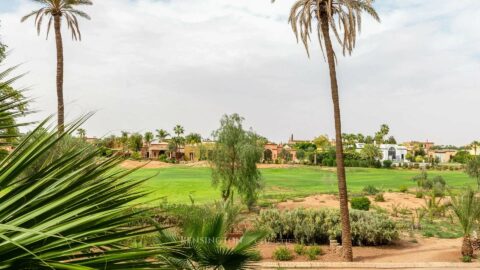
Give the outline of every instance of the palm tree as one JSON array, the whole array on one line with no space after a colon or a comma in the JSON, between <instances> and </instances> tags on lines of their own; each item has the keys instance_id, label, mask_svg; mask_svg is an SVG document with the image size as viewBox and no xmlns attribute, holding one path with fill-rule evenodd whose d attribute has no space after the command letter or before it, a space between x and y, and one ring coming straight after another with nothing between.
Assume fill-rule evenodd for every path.
<instances>
[{"instance_id":1,"label":"palm tree","mask_svg":"<svg viewBox=\"0 0 480 270\"><path fill-rule=\"evenodd\" d=\"M126 153L128 149L129 133L126 131L121 131L121 135L120 140L122 144L123 152Z\"/></svg>"},{"instance_id":2,"label":"palm tree","mask_svg":"<svg viewBox=\"0 0 480 270\"><path fill-rule=\"evenodd\" d=\"M156 130L157 134L156 137L158 138L160 142L162 142L169 136L171 135L165 130L163 129L158 129Z\"/></svg>"},{"instance_id":3,"label":"palm tree","mask_svg":"<svg viewBox=\"0 0 480 270\"><path fill-rule=\"evenodd\" d=\"M81 139L85 139L86 137L86 130L82 128L78 128L80 129L77 129L77 133Z\"/></svg>"},{"instance_id":4,"label":"palm tree","mask_svg":"<svg viewBox=\"0 0 480 270\"><path fill-rule=\"evenodd\" d=\"M459 195L455 196L451 196L451 206L459 221L462 227L464 235L462 247L461 252L463 256L468 256L472 257L473 251L471 240L471 232L474 225L476 219L480 217L480 200L476 195L474 191L469 188Z\"/></svg>"},{"instance_id":5,"label":"palm tree","mask_svg":"<svg viewBox=\"0 0 480 270\"><path fill-rule=\"evenodd\" d=\"M471 147L472 147L474 151L474 155L476 156L477 154L477 150L480 145L480 142L478 141L474 141L471 143Z\"/></svg>"},{"instance_id":6,"label":"palm tree","mask_svg":"<svg viewBox=\"0 0 480 270\"><path fill-rule=\"evenodd\" d=\"M150 144L153 140L154 136L152 132L146 132L144 135L144 141L146 142L147 146L150 146Z\"/></svg>"},{"instance_id":7,"label":"palm tree","mask_svg":"<svg viewBox=\"0 0 480 270\"><path fill-rule=\"evenodd\" d=\"M177 124L174 128L173 130L177 137L181 136L184 132L184 128L180 125Z\"/></svg>"},{"instance_id":8,"label":"palm tree","mask_svg":"<svg viewBox=\"0 0 480 270\"><path fill-rule=\"evenodd\" d=\"M343 256L345 260L349 261L353 260L348 204L347 189L344 162L342 138L341 119L338 88L336 73L336 57L330 35L331 30L343 49L343 55L347 52L351 54L355 45L357 34L361 28L361 18L362 12L366 12L376 20L379 21L379 17L372 5L373 0L297 0L292 7L289 19L293 31L298 39L300 38L306 49L308 56L310 56L309 48L310 36L312 32L312 28L316 29L321 49L326 55L330 71L331 93L333 102L336 137L336 152L338 184L342 222L342 234ZM313 28L312 24L317 24Z\"/></svg>"},{"instance_id":9,"label":"palm tree","mask_svg":"<svg viewBox=\"0 0 480 270\"><path fill-rule=\"evenodd\" d=\"M53 22L56 40L57 60L57 68L56 83L57 93L58 127L59 134L64 132L64 109L63 86L64 63L63 50L63 42L61 32L61 28L62 18L64 18L69 30L71 31L73 40L81 40L81 36L77 16L87 19L91 19L85 12L75 9L76 6L85 5L92 5L91 0L32 0L43 5L40 9L33 11L20 19L23 22L34 15L35 19L35 26L39 35L45 17L48 17L47 34L47 40Z\"/></svg>"}]
</instances>

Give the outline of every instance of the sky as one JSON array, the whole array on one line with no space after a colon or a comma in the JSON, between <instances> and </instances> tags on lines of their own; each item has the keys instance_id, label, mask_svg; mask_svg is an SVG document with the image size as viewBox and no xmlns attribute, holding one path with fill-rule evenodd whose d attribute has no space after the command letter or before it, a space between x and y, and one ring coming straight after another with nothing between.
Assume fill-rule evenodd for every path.
<instances>
[{"instance_id":1,"label":"sky","mask_svg":"<svg viewBox=\"0 0 480 270\"><path fill-rule=\"evenodd\" d=\"M64 26L65 80L64 87L67 119L72 120L93 110L97 113L84 125L88 135L100 137L125 131L141 133L161 128L171 130L177 124L183 125L187 132L197 132L208 138L216 128L223 114L237 113L245 118L245 126L276 142L287 141L292 133L296 139L309 139L322 134L334 135L333 112L327 66L314 39L312 44L313 54L308 58L302 45L297 43L288 23L288 13L294 0L278 0L273 4L268 0L94 0L94 5L82 8L93 20L81 20L82 42L73 42ZM344 132L372 134L384 123L389 124L391 133L399 141L426 140L441 144L463 145L480 138L478 111L480 103L480 0L382 0L374 4L383 22L378 23L364 15L362 29L352 56L343 57L339 50L337 67ZM32 20L20 24L20 18L39 5L30 0L0 0L0 38L9 48L9 54L2 68L19 64L18 73L28 72L16 86L29 88L27 95L34 98L31 108L39 111L30 118L40 120L56 112L55 74L56 70L55 43L53 38L45 39L45 31L38 37Z\"/></svg>"}]
</instances>

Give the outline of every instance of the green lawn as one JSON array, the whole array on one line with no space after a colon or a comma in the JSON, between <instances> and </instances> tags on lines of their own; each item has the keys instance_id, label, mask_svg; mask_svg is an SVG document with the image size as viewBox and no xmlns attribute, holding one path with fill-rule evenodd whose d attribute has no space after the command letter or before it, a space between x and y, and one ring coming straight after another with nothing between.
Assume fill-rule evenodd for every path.
<instances>
[{"instance_id":1,"label":"green lawn","mask_svg":"<svg viewBox=\"0 0 480 270\"><path fill-rule=\"evenodd\" d=\"M189 194L199 203L210 202L220 199L219 191L211 187L210 168L195 168L183 166L157 169L140 169L133 174L134 177L152 177L144 184L153 193L144 201L165 197L172 203L185 203L190 201ZM297 167L295 168L273 168L261 170L265 185L265 189L261 196L262 200L269 199L290 198L310 195L318 193L336 193L336 176L334 172L316 167ZM350 192L359 192L367 185L373 185L386 191L390 189L397 190L403 185L415 188L415 183L410 179L420 171L404 170L396 170L361 168L348 168L347 172L348 186ZM474 185L474 181L460 171L431 171L429 176L442 175L450 187L457 188L467 185Z\"/></svg>"}]
</instances>

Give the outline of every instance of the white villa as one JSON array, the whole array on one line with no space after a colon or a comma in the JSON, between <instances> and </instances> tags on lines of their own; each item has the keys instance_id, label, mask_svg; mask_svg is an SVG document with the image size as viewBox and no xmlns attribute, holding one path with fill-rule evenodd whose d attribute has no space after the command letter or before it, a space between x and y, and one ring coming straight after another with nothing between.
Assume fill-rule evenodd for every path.
<instances>
[{"instance_id":1,"label":"white villa","mask_svg":"<svg viewBox=\"0 0 480 270\"><path fill-rule=\"evenodd\" d=\"M395 163L402 163L407 162L406 158L407 152L407 148L404 146L402 146L394 144L380 144L382 145L377 145L382 153L382 157L381 161L387 160L391 160ZM356 145L356 149L359 153L361 150L365 145L365 143L357 143Z\"/></svg>"}]
</instances>

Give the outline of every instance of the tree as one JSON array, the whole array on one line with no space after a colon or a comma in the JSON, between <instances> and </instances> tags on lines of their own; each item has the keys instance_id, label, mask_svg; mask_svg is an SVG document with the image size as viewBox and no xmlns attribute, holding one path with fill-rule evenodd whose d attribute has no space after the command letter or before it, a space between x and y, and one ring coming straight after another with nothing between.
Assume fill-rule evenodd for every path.
<instances>
[{"instance_id":1,"label":"tree","mask_svg":"<svg viewBox=\"0 0 480 270\"><path fill-rule=\"evenodd\" d=\"M175 154L175 159L178 161L180 158L180 150L181 146L185 145L185 139L182 135L184 134L184 128L180 125L177 124L173 129L176 136L171 139L169 148L171 148Z\"/></svg>"},{"instance_id":2,"label":"tree","mask_svg":"<svg viewBox=\"0 0 480 270\"><path fill-rule=\"evenodd\" d=\"M468 162L472 157L470 153L468 151L462 150L460 151L458 151L453 158L453 161L459 163L464 164Z\"/></svg>"},{"instance_id":3,"label":"tree","mask_svg":"<svg viewBox=\"0 0 480 270\"><path fill-rule=\"evenodd\" d=\"M470 145L474 151L474 155L476 156L477 154L477 150L480 145L480 142L478 141L473 141Z\"/></svg>"},{"instance_id":4,"label":"tree","mask_svg":"<svg viewBox=\"0 0 480 270\"><path fill-rule=\"evenodd\" d=\"M301 149L300 149L296 151L296 156L298 160L302 161L304 160L306 155L305 150Z\"/></svg>"},{"instance_id":5,"label":"tree","mask_svg":"<svg viewBox=\"0 0 480 270\"><path fill-rule=\"evenodd\" d=\"M77 133L78 135L81 139L85 139L86 137L86 130L82 128L78 128L80 129L77 129Z\"/></svg>"},{"instance_id":6,"label":"tree","mask_svg":"<svg viewBox=\"0 0 480 270\"><path fill-rule=\"evenodd\" d=\"M469 159L465 165L465 173L470 177L476 179L477 183L477 189L480 190L480 157L476 156L470 159Z\"/></svg>"},{"instance_id":7,"label":"tree","mask_svg":"<svg viewBox=\"0 0 480 270\"><path fill-rule=\"evenodd\" d=\"M252 131L247 131L243 129L242 123L244 119L237 114L223 116L220 122L220 128L213 133L216 143L213 152L213 156L211 161L212 173L212 183L215 187L220 186L222 199L226 202L233 194L233 190L237 191L249 208L251 208L257 200L259 191L262 187L261 175L256 165L262 157L264 140Z\"/></svg>"},{"instance_id":8,"label":"tree","mask_svg":"<svg viewBox=\"0 0 480 270\"><path fill-rule=\"evenodd\" d=\"M364 143L369 144L373 144L374 142L374 138L371 136L369 135L365 137Z\"/></svg>"},{"instance_id":9,"label":"tree","mask_svg":"<svg viewBox=\"0 0 480 270\"><path fill-rule=\"evenodd\" d=\"M159 141L161 142L165 141L165 139L169 136L171 135L165 130L163 129L158 129L156 130L157 134L156 136Z\"/></svg>"},{"instance_id":10,"label":"tree","mask_svg":"<svg viewBox=\"0 0 480 270\"><path fill-rule=\"evenodd\" d=\"M292 7L289 19L293 31L298 39L300 37L304 45L308 55L310 55L309 48L310 36L313 28L316 30L322 52L326 52L326 56L330 72L331 91L334 110L336 149L337 173L341 215L342 223L342 234L343 256L345 260L352 261L353 257L348 205L348 197L343 152L341 120L339 95L336 71L336 57L330 35L330 31L332 31L343 49L343 54L352 53L356 41L357 33L361 28L361 13L364 11L378 21L380 20L372 4L373 0L297 0ZM311 26L316 23L315 27Z\"/></svg>"},{"instance_id":11,"label":"tree","mask_svg":"<svg viewBox=\"0 0 480 270\"><path fill-rule=\"evenodd\" d=\"M189 144L194 144L201 143L202 141L201 135L197 133L189 133L185 138L186 143Z\"/></svg>"},{"instance_id":12,"label":"tree","mask_svg":"<svg viewBox=\"0 0 480 270\"><path fill-rule=\"evenodd\" d=\"M376 161L374 160L380 159L382 158L382 154L380 150L376 145L371 144L367 144L361 149L360 153L361 157L366 160L370 162L370 164L374 164L372 163Z\"/></svg>"},{"instance_id":13,"label":"tree","mask_svg":"<svg viewBox=\"0 0 480 270\"><path fill-rule=\"evenodd\" d=\"M145 142L148 145L146 146L150 146L150 145L154 138L154 136L152 132L146 132L143 137Z\"/></svg>"},{"instance_id":14,"label":"tree","mask_svg":"<svg viewBox=\"0 0 480 270\"><path fill-rule=\"evenodd\" d=\"M137 133L134 133L130 135L128 139L128 145L131 150L135 152L136 152L140 151L143 146L143 137L141 134Z\"/></svg>"},{"instance_id":15,"label":"tree","mask_svg":"<svg viewBox=\"0 0 480 270\"><path fill-rule=\"evenodd\" d=\"M174 128L174 130L173 128L174 132L176 135L178 137L184 134L184 128L180 125L177 124Z\"/></svg>"},{"instance_id":16,"label":"tree","mask_svg":"<svg viewBox=\"0 0 480 270\"><path fill-rule=\"evenodd\" d=\"M121 131L121 135L120 139L121 145L122 143L123 152L126 153L128 149L129 133L126 131Z\"/></svg>"},{"instance_id":17,"label":"tree","mask_svg":"<svg viewBox=\"0 0 480 270\"><path fill-rule=\"evenodd\" d=\"M464 236L463 241L461 252L463 256L473 256L473 250L471 240L471 232L476 220L480 217L480 201L473 190L467 189L461 194L456 196L451 194L451 206L460 223L461 224Z\"/></svg>"},{"instance_id":18,"label":"tree","mask_svg":"<svg viewBox=\"0 0 480 270\"><path fill-rule=\"evenodd\" d=\"M71 32L73 40L81 40L81 35L77 17L78 16L89 20L90 18L86 13L75 8L82 5L92 5L91 0L34 0L34 1L43 5L40 9L33 11L22 18L21 21L23 22L31 17L35 17L35 25L39 35L44 18L48 18L47 33L46 31L47 40L53 22L56 41L57 61L57 70L56 81L57 93L58 127L59 133L63 133L64 129L64 109L63 86L64 65L63 44L61 29L62 18L64 18L68 28Z\"/></svg>"},{"instance_id":19,"label":"tree","mask_svg":"<svg viewBox=\"0 0 480 270\"><path fill-rule=\"evenodd\" d=\"M316 148L321 150L324 151L330 147L331 145L331 143L327 135L321 135L315 138L314 138L313 142L316 146Z\"/></svg>"},{"instance_id":20,"label":"tree","mask_svg":"<svg viewBox=\"0 0 480 270\"><path fill-rule=\"evenodd\" d=\"M285 162L287 162L291 161L292 157L292 156L288 150L284 148L283 147L278 156Z\"/></svg>"},{"instance_id":21,"label":"tree","mask_svg":"<svg viewBox=\"0 0 480 270\"><path fill-rule=\"evenodd\" d=\"M386 142L389 144L397 144L397 142L394 136L390 136L387 140Z\"/></svg>"},{"instance_id":22,"label":"tree","mask_svg":"<svg viewBox=\"0 0 480 270\"><path fill-rule=\"evenodd\" d=\"M385 124L383 124L380 126L380 130L376 133L375 134L375 141L377 144L381 144L385 142L385 136L387 136L390 130L389 126Z\"/></svg>"}]
</instances>

